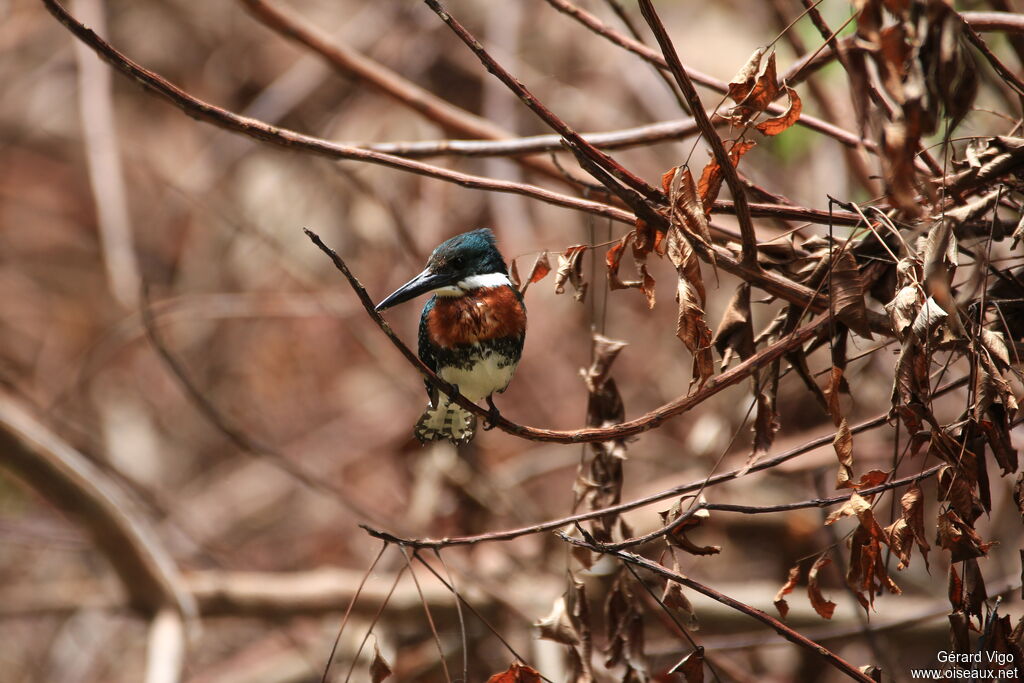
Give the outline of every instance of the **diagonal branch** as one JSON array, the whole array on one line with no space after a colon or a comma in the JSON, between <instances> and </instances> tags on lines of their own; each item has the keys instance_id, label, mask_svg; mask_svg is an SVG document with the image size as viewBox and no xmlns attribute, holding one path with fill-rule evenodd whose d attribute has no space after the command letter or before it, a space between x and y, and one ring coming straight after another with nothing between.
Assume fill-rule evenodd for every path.
<instances>
[{"instance_id":1,"label":"diagonal branch","mask_svg":"<svg viewBox=\"0 0 1024 683\"><path fill-rule=\"evenodd\" d=\"M313 24L266 0L240 0L254 17L270 29L312 50L337 71L357 78L440 126L447 132L476 139L499 141L511 139L514 135L490 121L457 106L412 82L378 62L351 48L339 43ZM570 182L562 171L546 158L519 159L522 165L560 182Z\"/></svg>"},{"instance_id":2,"label":"diagonal branch","mask_svg":"<svg viewBox=\"0 0 1024 683\"><path fill-rule=\"evenodd\" d=\"M757 268L757 241L748 206L744 187L739 179L737 171L723 143L706 112L691 79L682 65L669 35L650 0L638 0L642 14L654 33L670 70L685 97L690 103L694 118L705 140L710 146L732 195L742 238L742 265L753 268Z\"/></svg>"},{"instance_id":3,"label":"diagonal branch","mask_svg":"<svg viewBox=\"0 0 1024 683\"><path fill-rule=\"evenodd\" d=\"M648 201L659 202L664 199L660 191L654 188L584 139L580 135L536 98L529 90L494 59L468 30L445 10L437 0L425 0L426 4L431 8L474 53L484 66L512 91L523 103L549 126L563 137L572 150L589 159L598 166L610 173L627 187L638 193ZM622 195L621 188L608 187L618 195Z\"/></svg>"},{"instance_id":4,"label":"diagonal branch","mask_svg":"<svg viewBox=\"0 0 1024 683\"><path fill-rule=\"evenodd\" d=\"M591 31L662 69L669 69L665 58L647 46L615 30L590 13L578 7L567 0L547 0L555 9L570 16ZM862 139L859 135L839 127L831 123L805 113L795 123L831 137L843 145L856 148L861 146L876 154L878 150L877 144L870 140ZM686 71L693 81L723 95L728 92L728 86L725 82L687 66ZM785 112L785 107L773 103L766 110L778 116Z\"/></svg>"},{"instance_id":5,"label":"diagonal branch","mask_svg":"<svg viewBox=\"0 0 1024 683\"><path fill-rule=\"evenodd\" d=\"M165 99L191 117L227 130L288 149L302 151L337 160L343 159L376 164L453 183L468 188L517 194L555 205L577 210L629 224L635 223L635 217L620 208L555 192L533 185L499 180L455 171L397 156L332 142L240 115L197 98L155 73L134 62L76 19L56 0L41 0L49 12L73 34L112 66L142 85L148 91Z\"/></svg>"}]
</instances>

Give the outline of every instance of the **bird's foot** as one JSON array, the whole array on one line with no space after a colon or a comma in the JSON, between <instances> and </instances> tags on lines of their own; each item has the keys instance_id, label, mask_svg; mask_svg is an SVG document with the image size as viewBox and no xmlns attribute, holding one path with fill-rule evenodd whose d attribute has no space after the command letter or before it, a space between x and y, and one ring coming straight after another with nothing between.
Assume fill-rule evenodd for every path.
<instances>
[{"instance_id":1,"label":"bird's foot","mask_svg":"<svg viewBox=\"0 0 1024 683\"><path fill-rule=\"evenodd\" d=\"M494 403L491 394L485 398L488 405L489 411L484 423L483 427L485 431L490 430L496 427L501 417L501 415Z\"/></svg>"}]
</instances>

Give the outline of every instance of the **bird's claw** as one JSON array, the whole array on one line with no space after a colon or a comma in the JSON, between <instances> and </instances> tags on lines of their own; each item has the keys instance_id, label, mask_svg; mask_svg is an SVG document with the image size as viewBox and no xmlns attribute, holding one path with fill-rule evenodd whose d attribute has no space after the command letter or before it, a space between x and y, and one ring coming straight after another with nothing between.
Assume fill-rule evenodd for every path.
<instances>
[{"instance_id":1,"label":"bird's claw","mask_svg":"<svg viewBox=\"0 0 1024 683\"><path fill-rule=\"evenodd\" d=\"M483 430L488 431L496 427L501 417L501 415L498 409L495 405L491 396L487 396L486 400L489 410L488 414L484 421Z\"/></svg>"}]
</instances>

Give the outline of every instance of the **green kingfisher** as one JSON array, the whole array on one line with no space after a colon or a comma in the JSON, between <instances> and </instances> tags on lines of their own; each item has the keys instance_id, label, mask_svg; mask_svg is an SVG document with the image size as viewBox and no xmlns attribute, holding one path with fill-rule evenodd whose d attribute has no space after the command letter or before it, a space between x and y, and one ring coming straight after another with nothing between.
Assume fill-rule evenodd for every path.
<instances>
[{"instance_id":1,"label":"green kingfisher","mask_svg":"<svg viewBox=\"0 0 1024 683\"><path fill-rule=\"evenodd\" d=\"M491 397L494 392L503 392L509 383L522 354L526 325L526 313L522 295L512 284L492 231L485 228L460 234L440 244L432 253L424 270L377 305L376 310L381 311L428 292L434 292L424 307L420 318L418 356L443 380L457 387L462 395L474 403L486 398L493 414L497 413ZM414 433L421 442L444 439L463 444L474 438L476 417L427 383L429 405L414 427Z\"/></svg>"}]
</instances>

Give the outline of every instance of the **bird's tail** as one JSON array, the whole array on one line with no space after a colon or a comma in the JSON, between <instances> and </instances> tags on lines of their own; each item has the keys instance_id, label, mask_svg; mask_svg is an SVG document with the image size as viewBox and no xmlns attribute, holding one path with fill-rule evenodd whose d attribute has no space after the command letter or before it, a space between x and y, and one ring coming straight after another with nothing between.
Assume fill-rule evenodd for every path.
<instances>
[{"instance_id":1,"label":"bird's tail","mask_svg":"<svg viewBox=\"0 0 1024 683\"><path fill-rule=\"evenodd\" d=\"M437 440L447 439L456 444L469 442L475 434L477 420L475 415L464 409L441 393L436 406L430 405L417 422L414 429L415 435L421 443Z\"/></svg>"}]
</instances>

